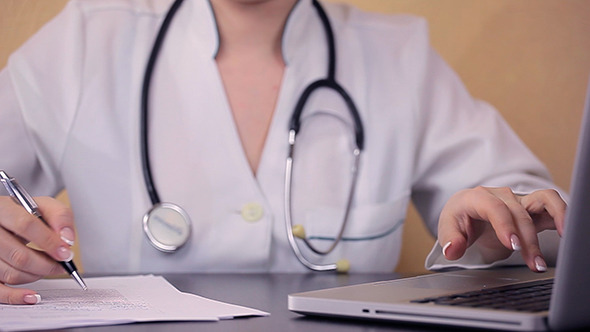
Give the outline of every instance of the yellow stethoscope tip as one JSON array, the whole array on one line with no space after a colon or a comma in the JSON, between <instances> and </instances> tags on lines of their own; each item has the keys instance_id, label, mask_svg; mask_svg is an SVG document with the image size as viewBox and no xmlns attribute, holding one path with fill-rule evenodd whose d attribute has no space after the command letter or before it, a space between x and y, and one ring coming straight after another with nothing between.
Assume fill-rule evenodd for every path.
<instances>
[{"instance_id":1,"label":"yellow stethoscope tip","mask_svg":"<svg viewBox=\"0 0 590 332\"><path fill-rule=\"evenodd\" d=\"M348 272L350 269L350 262L346 259L341 259L336 262L336 271L343 274L348 273Z\"/></svg>"},{"instance_id":2,"label":"yellow stethoscope tip","mask_svg":"<svg viewBox=\"0 0 590 332\"><path fill-rule=\"evenodd\" d=\"M294 236L301 239L305 239L306 237L306 235L305 230L303 226L299 224L292 226L292 232Z\"/></svg>"},{"instance_id":3,"label":"yellow stethoscope tip","mask_svg":"<svg viewBox=\"0 0 590 332\"><path fill-rule=\"evenodd\" d=\"M334 263L336 272L343 274L345 274L349 272L350 268L350 262L346 259L340 259L335 264ZM292 226L292 232L293 236L301 239L306 240L306 234L303 225L299 224ZM331 269L334 270L334 268Z\"/></svg>"}]
</instances>

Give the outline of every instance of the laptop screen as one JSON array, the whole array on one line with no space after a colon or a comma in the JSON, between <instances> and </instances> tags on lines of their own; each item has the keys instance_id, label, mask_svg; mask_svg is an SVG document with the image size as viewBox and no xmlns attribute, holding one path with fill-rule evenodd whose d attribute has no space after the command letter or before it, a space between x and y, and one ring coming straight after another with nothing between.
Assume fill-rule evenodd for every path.
<instances>
[{"instance_id":1,"label":"laptop screen","mask_svg":"<svg viewBox=\"0 0 590 332\"><path fill-rule=\"evenodd\" d=\"M551 309L549 319L550 327L555 330L561 330L584 326L590 326L590 317L587 306L590 301L590 263L586 255L590 250L590 183L590 82L589 82L577 149L576 160L571 180L571 198L566 215L566 220L563 238L560 244L554 290L551 302Z\"/></svg>"}]
</instances>

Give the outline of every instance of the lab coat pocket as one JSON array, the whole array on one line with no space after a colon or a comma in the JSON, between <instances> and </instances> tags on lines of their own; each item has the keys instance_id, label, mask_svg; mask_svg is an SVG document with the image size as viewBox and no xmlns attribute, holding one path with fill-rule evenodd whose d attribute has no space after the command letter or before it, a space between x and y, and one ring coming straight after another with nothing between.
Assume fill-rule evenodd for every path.
<instances>
[{"instance_id":1,"label":"lab coat pocket","mask_svg":"<svg viewBox=\"0 0 590 332\"><path fill-rule=\"evenodd\" d=\"M410 197L409 192L405 192L394 199L381 203L356 205L352 208L341 241L331 254L321 258L325 263L345 258L350 261L352 270L363 271L392 271L396 264L401 246L401 235ZM321 208L307 213L305 226L307 237L314 245L323 250L331 245L341 229L344 215L344 209L339 210L335 209Z\"/></svg>"}]
</instances>

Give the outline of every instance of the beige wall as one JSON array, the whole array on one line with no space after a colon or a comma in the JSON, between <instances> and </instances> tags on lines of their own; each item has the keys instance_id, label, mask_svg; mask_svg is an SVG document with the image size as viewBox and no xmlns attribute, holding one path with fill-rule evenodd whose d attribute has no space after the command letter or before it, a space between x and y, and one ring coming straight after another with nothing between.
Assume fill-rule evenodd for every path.
<instances>
[{"instance_id":1,"label":"beige wall","mask_svg":"<svg viewBox=\"0 0 590 332\"><path fill-rule=\"evenodd\" d=\"M430 24L433 45L460 75L473 95L494 104L522 138L550 169L559 185L568 190L571 169L587 81L590 74L590 1L582 0L345 0L367 10L391 13L404 12L426 17ZM65 4L65 0L0 0L0 67L4 67L8 55L44 22L53 16ZM433 241L424 231L412 210L409 225L405 231L403 256L398 271L422 272L422 262Z\"/></svg>"}]
</instances>

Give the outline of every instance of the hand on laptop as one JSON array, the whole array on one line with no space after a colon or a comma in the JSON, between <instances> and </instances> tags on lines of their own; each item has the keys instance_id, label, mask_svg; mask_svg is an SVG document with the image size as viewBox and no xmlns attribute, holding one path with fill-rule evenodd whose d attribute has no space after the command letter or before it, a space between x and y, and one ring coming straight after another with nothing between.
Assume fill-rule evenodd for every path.
<instances>
[{"instance_id":1,"label":"hand on laptop","mask_svg":"<svg viewBox=\"0 0 590 332\"><path fill-rule=\"evenodd\" d=\"M491 263L498 260L504 259L511 255L513 251L520 251L526 263L532 271L543 272L548 268L540 249L537 234L543 230L554 229L561 235L564 227L566 204L558 193L554 190L540 190L527 195L516 195L508 188L495 188L479 187L461 191L451 197L441 212L438 228L438 238L444 254L447 259L454 260L461 258L469 246L475 245L481 253L486 263Z\"/></svg>"},{"instance_id":2,"label":"hand on laptop","mask_svg":"<svg viewBox=\"0 0 590 332\"><path fill-rule=\"evenodd\" d=\"M70 248L74 235L73 216L70 209L60 202L50 197L35 198L45 219L51 227L46 226L42 221L28 213L23 207L18 205L9 196L0 197L0 303L11 304L35 304L38 299L35 291L7 286L7 284L21 284L31 282L48 275L53 275L63 273L63 269L56 261L63 261L71 259L72 252ZM41 251L25 246L30 242L34 243Z\"/></svg>"}]
</instances>

